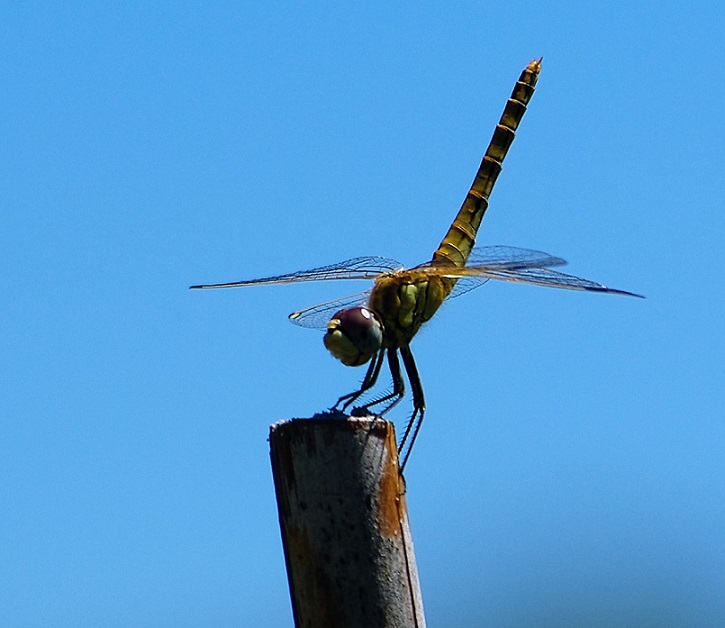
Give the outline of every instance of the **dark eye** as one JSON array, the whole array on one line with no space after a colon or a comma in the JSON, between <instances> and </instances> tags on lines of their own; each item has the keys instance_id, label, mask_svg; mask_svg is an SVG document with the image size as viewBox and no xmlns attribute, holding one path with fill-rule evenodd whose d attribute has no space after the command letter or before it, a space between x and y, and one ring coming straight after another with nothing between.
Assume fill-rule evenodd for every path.
<instances>
[{"instance_id":1,"label":"dark eye","mask_svg":"<svg viewBox=\"0 0 725 628\"><path fill-rule=\"evenodd\" d=\"M382 328L377 318L373 312L367 308L363 307L356 307L337 312L333 317L339 320L340 329L361 352L368 353L375 353L380 347L382 343Z\"/></svg>"},{"instance_id":2,"label":"dark eye","mask_svg":"<svg viewBox=\"0 0 725 628\"><path fill-rule=\"evenodd\" d=\"M326 346L331 353L347 365L355 366L366 363L382 346L383 338L383 330L380 322L372 310L364 307L356 307L338 311L331 319L324 340Z\"/></svg>"}]
</instances>

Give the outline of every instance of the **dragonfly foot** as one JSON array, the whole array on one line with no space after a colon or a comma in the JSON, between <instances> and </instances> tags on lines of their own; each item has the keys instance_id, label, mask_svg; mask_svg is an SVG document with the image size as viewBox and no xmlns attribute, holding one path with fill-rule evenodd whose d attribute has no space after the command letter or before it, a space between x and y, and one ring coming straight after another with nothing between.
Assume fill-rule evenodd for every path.
<instances>
[{"instance_id":1,"label":"dragonfly foot","mask_svg":"<svg viewBox=\"0 0 725 628\"><path fill-rule=\"evenodd\" d=\"M350 416L359 417L377 416L369 410L368 406L357 406L352 408L350 412Z\"/></svg>"}]
</instances>

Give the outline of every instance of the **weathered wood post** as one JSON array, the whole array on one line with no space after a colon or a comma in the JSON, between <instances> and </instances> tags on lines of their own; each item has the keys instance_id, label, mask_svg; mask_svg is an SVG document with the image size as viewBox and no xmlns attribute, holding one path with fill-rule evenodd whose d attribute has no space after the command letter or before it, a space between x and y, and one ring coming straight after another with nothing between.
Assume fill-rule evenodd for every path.
<instances>
[{"instance_id":1,"label":"weathered wood post","mask_svg":"<svg viewBox=\"0 0 725 628\"><path fill-rule=\"evenodd\" d=\"M327 414L308 419L298 419L277 423L270 428L271 459L294 618L297 628L404 628L425 626L419 583L407 513L404 481L399 472L394 426L389 422L374 417L356 418L340 414Z\"/></svg>"}]
</instances>

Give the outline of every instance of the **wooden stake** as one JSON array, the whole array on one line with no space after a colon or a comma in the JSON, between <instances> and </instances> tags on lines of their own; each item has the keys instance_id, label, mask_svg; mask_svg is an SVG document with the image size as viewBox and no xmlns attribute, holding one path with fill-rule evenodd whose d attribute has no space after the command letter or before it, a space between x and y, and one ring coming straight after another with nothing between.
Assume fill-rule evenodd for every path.
<instances>
[{"instance_id":1,"label":"wooden stake","mask_svg":"<svg viewBox=\"0 0 725 628\"><path fill-rule=\"evenodd\" d=\"M394 426L389 422L371 417L355 418L339 414L327 414L310 419L297 419L274 424L270 430L272 467L295 624L297 628L394 628L425 627L425 622L405 498L404 480L399 473Z\"/></svg>"}]
</instances>

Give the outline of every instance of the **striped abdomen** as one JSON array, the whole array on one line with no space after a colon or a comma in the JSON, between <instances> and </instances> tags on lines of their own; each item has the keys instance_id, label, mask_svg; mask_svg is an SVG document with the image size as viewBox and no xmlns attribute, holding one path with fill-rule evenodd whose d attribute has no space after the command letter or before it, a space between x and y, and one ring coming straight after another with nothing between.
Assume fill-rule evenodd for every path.
<instances>
[{"instance_id":1,"label":"striped abdomen","mask_svg":"<svg viewBox=\"0 0 725 628\"><path fill-rule=\"evenodd\" d=\"M516 130L533 95L540 70L542 59L531 61L521 75L506 105L472 185L460 210L448 232L433 256L433 262L445 265L464 266L475 243L476 235L488 205L488 199L502 167L503 161L514 139Z\"/></svg>"}]
</instances>

